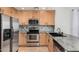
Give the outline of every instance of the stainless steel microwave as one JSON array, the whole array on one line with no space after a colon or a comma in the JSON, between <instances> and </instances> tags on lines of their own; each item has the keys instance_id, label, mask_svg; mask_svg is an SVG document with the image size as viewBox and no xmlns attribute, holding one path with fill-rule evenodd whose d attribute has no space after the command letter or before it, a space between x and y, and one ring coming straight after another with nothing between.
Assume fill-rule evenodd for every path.
<instances>
[{"instance_id":1,"label":"stainless steel microwave","mask_svg":"<svg viewBox=\"0 0 79 59\"><path fill-rule=\"evenodd\" d=\"M30 19L29 21L29 25L38 25L38 20L34 19Z\"/></svg>"}]
</instances>

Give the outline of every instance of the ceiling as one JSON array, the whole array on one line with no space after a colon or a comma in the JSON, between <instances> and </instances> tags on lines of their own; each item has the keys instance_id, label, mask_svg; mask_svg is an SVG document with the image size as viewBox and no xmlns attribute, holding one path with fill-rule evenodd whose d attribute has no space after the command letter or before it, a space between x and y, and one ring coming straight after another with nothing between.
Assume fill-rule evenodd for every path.
<instances>
[{"instance_id":1,"label":"ceiling","mask_svg":"<svg viewBox=\"0 0 79 59\"><path fill-rule=\"evenodd\" d=\"M17 10L21 11L24 10L22 11L29 10L57 10L59 8L64 8L72 10L73 9L78 9L79 11L79 7L13 7Z\"/></svg>"},{"instance_id":2,"label":"ceiling","mask_svg":"<svg viewBox=\"0 0 79 59\"><path fill-rule=\"evenodd\" d=\"M54 10L54 8L50 7L14 7L15 9L20 10Z\"/></svg>"}]
</instances>

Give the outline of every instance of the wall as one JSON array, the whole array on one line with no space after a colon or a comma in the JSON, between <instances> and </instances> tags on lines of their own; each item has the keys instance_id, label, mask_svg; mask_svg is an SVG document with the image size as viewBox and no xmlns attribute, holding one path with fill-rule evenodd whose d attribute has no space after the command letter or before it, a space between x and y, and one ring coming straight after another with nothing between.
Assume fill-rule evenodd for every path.
<instances>
[{"instance_id":1,"label":"wall","mask_svg":"<svg viewBox=\"0 0 79 59\"><path fill-rule=\"evenodd\" d=\"M71 29L72 33L71 31L72 35L79 37L79 9L75 9L77 8L73 9L72 14L73 18L72 16L73 20L72 18L72 31Z\"/></svg>"},{"instance_id":2,"label":"wall","mask_svg":"<svg viewBox=\"0 0 79 59\"><path fill-rule=\"evenodd\" d=\"M60 30L64 32L64 33L71 34L71 20L72 22L71 18L72 20L71 16L72 18L72 13L71 8L65 7L58 7L54 9L56 10L55 14L55 31L56 31L58 27L62 29Z\"/></svg>"}]
</instances>

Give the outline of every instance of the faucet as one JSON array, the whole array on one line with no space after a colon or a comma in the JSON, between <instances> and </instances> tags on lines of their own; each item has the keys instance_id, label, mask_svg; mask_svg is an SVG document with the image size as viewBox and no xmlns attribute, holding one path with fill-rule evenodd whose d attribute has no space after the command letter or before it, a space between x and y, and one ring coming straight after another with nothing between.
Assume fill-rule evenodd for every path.
<instances>
[{"instance_id":1,"label":"faucet","mask_svg":"<svg viewBox=\"0 0 79 59\"><path fill-rule=\"evenodd\" d=\"M61 33L61 30L58 26L57 31L59 33Z\"/></svg>"}]
</instances>

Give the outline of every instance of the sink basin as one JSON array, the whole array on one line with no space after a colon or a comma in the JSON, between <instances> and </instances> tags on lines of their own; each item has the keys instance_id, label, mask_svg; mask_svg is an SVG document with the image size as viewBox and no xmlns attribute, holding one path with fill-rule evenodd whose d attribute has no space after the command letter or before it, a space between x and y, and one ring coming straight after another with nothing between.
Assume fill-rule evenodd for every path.
<instances>
[{"instance_id":1,"label":"sink basin","mask_svg":"<svg viewBox=\"0 0 79 59\"><path fill-rule=\"evenodd\" d=\"M51 35L55 37L67 37L59 33L48 33Z\"/></svg>"}]
</instances>

